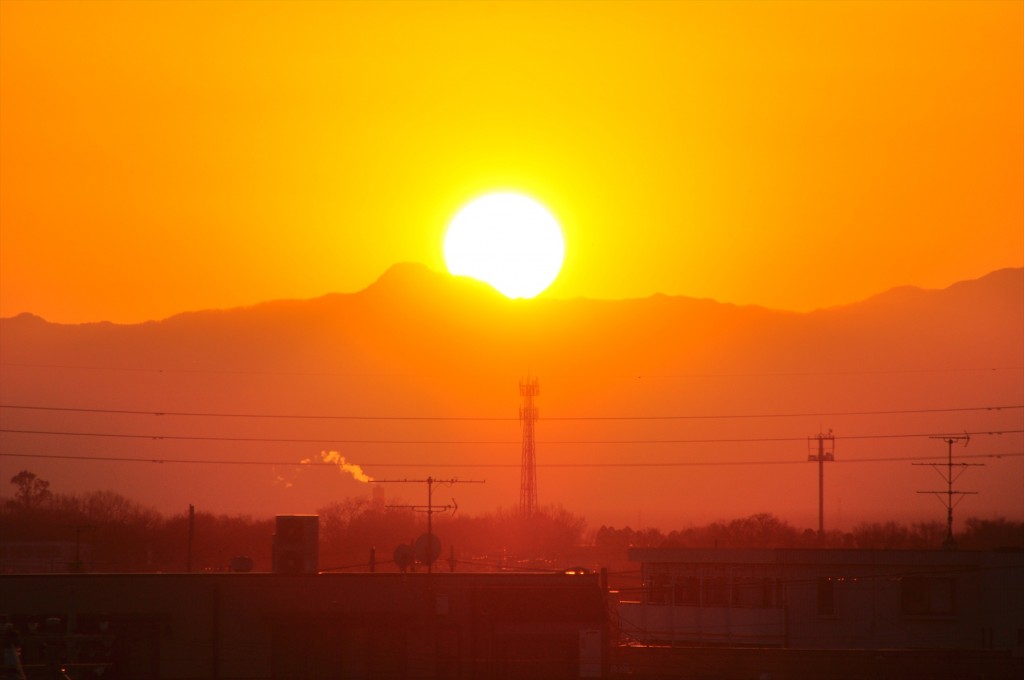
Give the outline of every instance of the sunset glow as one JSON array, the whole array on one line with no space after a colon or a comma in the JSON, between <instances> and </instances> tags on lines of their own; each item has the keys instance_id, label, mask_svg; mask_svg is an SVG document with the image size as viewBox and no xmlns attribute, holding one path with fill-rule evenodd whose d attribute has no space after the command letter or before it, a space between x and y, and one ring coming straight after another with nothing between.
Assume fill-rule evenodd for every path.
<instances>
[{"instance_id":1,"label":"sunset glow","mask_svg":"<svg viewBox=\"0 0 1024 680\"><path fill-rule=\"evenodd\" d=\"M541 199L558 218L571 250L547 297L621 299L663 293L797 311L850 303L902 284L936 288L1024 262L1024 67L1024 4L1017 2L638 2L552 3L0 2L0 236L0 317L29 311L56 322L141 322L187 311L362 290L396 262L417 262L444 271L443 237L451 216L474 197L504 186Z\"/></svg>"},{"instance_id":2,"label":"sunset glow","mask_svg":"<svg viewBox=\"0 0 1024 680\"><path fill-rule=\"evenodd\" d=\"M10 499L12 477L31 471L57 495L113 488L168 512L312 513L386 487L389 505L453 504L469 515L514 507L521 494L523 441L536 445L538 504L569 508L598 526L681 528L770 512L799 526L851 530L864 521L948 521L933 492L964 491L956 529L970 517L1024 517L1024 2L995 0L789 0L382 2L167 0L161 2L0 0L0 484L0 508ZM807 438L834 431L836 455L826 466L808 462ZM544 386L535 405L521 402L524 378ZM954 490L946 481L955 460L971 464ZM428 481L483 480L434 489ZM65 519L53 540L71 541ZM949 432L971 439L950 449Z\"/></svg>"}]
</instances>

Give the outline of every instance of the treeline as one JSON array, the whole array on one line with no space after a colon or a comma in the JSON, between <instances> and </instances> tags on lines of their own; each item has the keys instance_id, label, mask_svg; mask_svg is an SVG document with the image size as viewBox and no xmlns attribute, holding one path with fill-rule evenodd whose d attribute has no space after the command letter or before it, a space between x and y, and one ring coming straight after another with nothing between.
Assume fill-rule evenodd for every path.
<instances>
[{"instance_id":1,"label":"treeline","mask_svg":"<svg viewBox=\"0 0 1024 680\"><path fill-rule=\"evenodd\" d=\"M80 494L52 493L47 482L25 470L10 480L18 487L14 497L0 500L0 571L9 571L26 565L38 571L62 571L75 568L77 560L88 571L121 572L184 571L188 565L188 513L168 516L112 491L97 491ZM197 570L227 566L233 556L251 554L263 564L270 565L270 536L273 532L273 520L236 517L198 512L194 520L193 567Z\"/></svg>"},{"instance_id":2,"label":"treeline","mask_svg":"<svg viewBox=\"0 0 1024 680\"><path fill-rule=\"evenodd\" d=\"M0 571L64 571L70 568L107 572L201 571L226 570L236 556L250 557L256 571L271 570L274 519L195 512L192 523L187 512L168 516L111 491L70 494L52 493L47 482L24 470L10 480L16 491L12 497L0 498ZM770 548L831 547L837 548L940 549L947 535L944 523L862 523L849 532L831 531L821 538L811 529L799 529L768 513L669 532L603 526L588 533L584 518L559 507L546 507L529 519L509 510L481 515L435 513L432 517L433 532L442 542L437 568L445 571L589 568L624 564L629 547ZM368 497L354 497L319 508L319 565L321 570L397 570L392 560L398 545L413 545L426 530L426 515L408 508L390 507ZM955 538L960 549L988 549L1024 546L1024 522L970 518Z\"/></svg>"},{"instance_id":3,"label":"treeline","mask_svg":"<svg viewBox=\"0 0 1024 680\"><path fill-rule=\"evenodd\" d=\"M771 514L761 513L738 519L663 533L657 529L634 530L629 527L622 529L603 526L594 534L594 546L601 551L623 550L633 547L748 548L795 548L932 549L943 547L947 537L947 525L942 522L923 522L906 525L893 521L860 523L850 531L827 531L820 538L815 530L797 528ZM965 521L963 530L954 535L955 547L966 549L1024 548L1024 522L999 519L983 519L971 517Z\"/></svg>"},{"instance_id":4,"label":"treeline","mask_svg":"<svg viewBox=\"0 0 1024 680\"><path fill-rule=\"evenodd\" d=\"M15 488L14 497L0 498L0 572L16 570L63 571L73 567L102 572L141 571L207 571L227 570L234 557L249 557L256 571L271 570L274 517L229 516L197 510L191 520L187 511L168 516L111 491L70 494L54 493L47 482L24 470L9 480ZM506 510L480 516L433 514L433 532L442 543L438 569L489 570L500 568L559 568L570 561L585 539L585 519L560 508L550 507L527 519ZM399 545L413 545L427 530L426 514L388 505L365 496L354 497L319 508L319 563L321 570L354 570L370 568L372 558L380 570L395 570L392 557Z\"/></svg>"}]
</instances>

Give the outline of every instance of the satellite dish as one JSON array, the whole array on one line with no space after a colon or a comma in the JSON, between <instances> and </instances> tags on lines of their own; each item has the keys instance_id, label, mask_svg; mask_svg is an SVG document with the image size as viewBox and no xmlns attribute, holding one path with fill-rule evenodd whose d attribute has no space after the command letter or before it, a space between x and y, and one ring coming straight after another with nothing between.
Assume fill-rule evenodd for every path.
<instances>
[{"instance_id":1,"label":"satellite dish","mask_svg":"<svg viewBox=\"0 0 1024 680\"><path fill-rule=\"evenodd\" d=\"M414 555L413 546L406 544L401 544L396 547L393 553L393 560L403 573L407 571L408 567L411 566L414 560Z\"/></svg>"},{"instance_id":2,"label":"satellite dish","mask_svg":"<svg viewBox=\"0 0 1024 680\"><path fill-rule=\"evenodd\" d=\"M423 533L415 541L415 558L422 563L429 564L433 564L441 554L441 542L436 535Z\"/></svg>"}]
</instances>

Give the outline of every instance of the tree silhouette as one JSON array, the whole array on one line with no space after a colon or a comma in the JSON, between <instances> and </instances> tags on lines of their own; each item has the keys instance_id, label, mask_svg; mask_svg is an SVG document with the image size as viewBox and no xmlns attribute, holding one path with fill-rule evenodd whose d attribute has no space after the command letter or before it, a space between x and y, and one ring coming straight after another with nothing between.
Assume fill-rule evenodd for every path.
<instances>
[{"instance_id":1,"label":"tree silhouette","mask_svg":"<svg viewBox=\"0 0 1024 680\"><path fill-rule=\"evenodd\" d=\"M37 509L51 497L49 489L49 481L39 479L37 475L27 470L23 470L10 479L10 483L17 487L14 499L10 501L13 506L27 511Z\"/></svg>"}]
</instances>

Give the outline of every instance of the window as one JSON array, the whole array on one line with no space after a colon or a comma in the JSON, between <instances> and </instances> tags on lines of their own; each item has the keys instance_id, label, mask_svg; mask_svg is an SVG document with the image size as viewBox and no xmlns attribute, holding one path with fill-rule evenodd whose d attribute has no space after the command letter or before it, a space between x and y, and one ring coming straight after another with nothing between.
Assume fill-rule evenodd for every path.
<instances>
[{"instance_id":1,"label":"window","mask_svg":"<svg viewBox=\"0 0 1024 680\"><path fill-rule=\"evenodd\" d=\"M712 570L706 574L703 581L704 593L704 605L709 606L729 606L730 593L729 580L723 570Z\"/></svg>"},{"instance_id":2,"label":"window","mask_svg":"<svg viewBox=\"0 0 1024 680\"><path fill-rule=\"evenodd\" d=\"M654 572L649 575L647 583L647 602L651 604L669 604L671 592L671 579L670 574L663 572Z\"/></svg>"},{"instance_id":3,"label":"window","mask_svg":"<svg viewBox=\"0 0 1024 680\"><path fill-rule=\"evenodd\" d=\"M675 605L697 605L699 601L700 582L698 577L691 575L681 575L677 580L675 584Z\"/></svg>"},{"instance_id":4,"label":"window","mask_svg":"<svg viewBox=\"0 0 1024 680\"><path fill-rule=\"evenodd\" d=\"M748 576L734 579L732 601L734 606L745 607L769 607L773 605L773 589L771 580L766 577L752 577Z\"/></svg>"},{"instance_id":5,"label":"window","mask_svg":"<svg viewBox=\"0 0 1024 680\"><path fill-rule=\"evenodd\" d=\"M827 577L820 577L817 583L817 613L820 615L830 616L835 614L834 579Z\"/></svg>"},{"instance_id":6,"label":"window","mask_svg":"<svg viewBox=\"0 0 1024 680\"><path fill-rule=\"evenodd\" d=\"M954 592L955 581L951 578L927 577L904 577L901 582L901 612L906 615L929 616L946 616L954 614Z\"/></svg>"}]
</instances>

